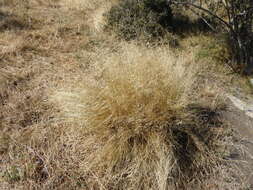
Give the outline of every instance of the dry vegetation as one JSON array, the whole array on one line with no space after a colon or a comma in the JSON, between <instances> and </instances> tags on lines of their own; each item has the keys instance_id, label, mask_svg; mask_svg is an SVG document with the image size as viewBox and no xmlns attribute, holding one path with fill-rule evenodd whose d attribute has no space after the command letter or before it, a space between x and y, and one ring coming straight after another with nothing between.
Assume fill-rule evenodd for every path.
<instances>
[{"instance_id":1,"label":"dry vegetation","mask_svg":"<svg viewBox=\"0 0 253 190\"><path fill-rule=\"evenodd\" d=\"M195 72L190 64L192 60L189 56L185 59L181 55L179 59L170 54L169 48L155 48L151 50L131 44L131 45L124 44L119 52L110 54L104 62L99 61L85 81L68 92L62 90L53 96L53 101L57 101L64 113L63 117L67 120L81 125L80 133L85 137L82 141L79 150L84 156L81 165L82 170L91 180L87 186L102 189L182 189L190 186L203 188L202 183L215 187L224 185L209 181L205 178L216 177L216 169L221 163L217 154L227 146L222 141L229 136L226 127L221 121L219 115L220 104L214 100L213 105L206 106L200 102L194 105L199 98L194 91L193 85Z\"/></svg>"},{"instance_id":2,"label":"dry vegetation","mask_svg":"<svg viewBox=\"0 0 253 190\"><path fill-rule=\"evenodd\" d=\"M178 50L161 41L157 44L141 44L135 41L128 42L117 39L113 34L104 33L103 26L106 21L103 15L118 1L66 0L0 0L0 168L0 189L134 189L220 189L240 189L247 186L239 170L229 159L230 150L236 147L231 127L223 120L221 111L225 109L221 94L230 87L214 88L230 80L232 76L224 76L222 72L228 69L223 66L219 66L221 72L215 72L218 66L212 63L214 58L202 52L204 45L199 43L200 39L211 40L211 36L197 35L182 37Z\"/></svg>"}]
</instances>

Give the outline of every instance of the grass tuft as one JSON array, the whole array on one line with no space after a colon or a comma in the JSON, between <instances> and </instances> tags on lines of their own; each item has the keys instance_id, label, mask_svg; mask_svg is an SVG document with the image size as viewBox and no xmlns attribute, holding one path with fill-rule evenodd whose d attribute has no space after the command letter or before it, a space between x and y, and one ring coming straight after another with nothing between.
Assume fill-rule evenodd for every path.
<instances>
[{"instance_id":1,"label":"grass tuft","mask_svg":"<svg viewBox=\"0 0 253 190\"><path fill-rule=\"evenodd\" d=\"M177 59L160 48L150 51L133 46L123 48L123 53L114 53L100 66L95 67L92 73L96 73L76 92L68 93L58 93L55 97L65 111L65 116L78 123L83 125L83 130L82 153L87 155L82 164L83 170L96 187L103 189L167 189L171 188L182 189L186 188L189 184L200 185L206 181L209 175L213 175L216 167L220 163L218 153L224 148L219 139L226 136L226 131L216 107L205 107L199 104L192 105L193 98L189 94L194 94L192 86L195 78L190 66L185 64L189 62L183 58Z\"/></svg>"}]
</instances>

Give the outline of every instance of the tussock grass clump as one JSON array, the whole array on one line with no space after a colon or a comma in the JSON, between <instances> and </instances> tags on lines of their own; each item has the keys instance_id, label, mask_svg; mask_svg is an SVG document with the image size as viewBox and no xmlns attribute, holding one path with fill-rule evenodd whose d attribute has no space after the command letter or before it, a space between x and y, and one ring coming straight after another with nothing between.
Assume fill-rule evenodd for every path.
<instances>
[{"instance_id":1,"label":"tussock grass clump","mask_svg":"<svg viewBox=\"0 0 253 190\"><path fill-rule=\"evenodd\" d=\"M144 38L149 39L158 39L164 37L167 33L169 25L172 19L172 14L171 10L167 4L165 0L143 0L139 1L131 0L121 0L117 5L113 6L109 12L106 15L108 23L107 24L107 28L113 30L121 38L126 39L124 40L140 39Z\"/></svg>"},{"instance_id":2,"label":"tussock grass clump","mask_svg":"<svg viewBox=\"0 0 253 190\"><path fill-rule=\"evenodd\" d=\"M66 93L57 95L66 112L68 117L83 125L82 154L87 155L81 165L86 175L87 183L100 189L185 189L189 184L198 185L204 184L205 179L211 176L219 163L217 153L223 147L219 142L225 132L224 127L215 108L203 107L191 104L192 85L194 77L190 68L185 65L188 61L183 58L177 59L161 49L155 49L151 51L132 48L132 51L124 49L124 53L115 53L91 73L96 73L77 93L68 94L67 102L63 101Z\"/></svg>"}]
</instances>

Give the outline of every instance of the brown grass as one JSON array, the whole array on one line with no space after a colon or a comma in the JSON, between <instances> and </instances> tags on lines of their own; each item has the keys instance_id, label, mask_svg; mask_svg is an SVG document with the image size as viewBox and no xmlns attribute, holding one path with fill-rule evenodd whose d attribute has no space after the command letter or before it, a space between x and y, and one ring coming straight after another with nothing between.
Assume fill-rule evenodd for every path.
<instances>
[{"instance_id":1,"label":"brown grass","mask_svg":"<svg viewBox=\"0 0 253 190\"><path fill-rule=\"evenodd\" d=\"M101 15L116 1L80 1L54 0L40 1L0 0L0 15L3 19L0 24L0 189L185 189L238 189L241 181L237 182L228 169L227 165L235 171L231 164L223 159L229 152L231 137L219 113L221 109L216 90L210 87L202 90L204 84L209 86L209 82L202 82L199 78L203 68L197 67L194 60L194 48L180 51L161 45L147 48L138 44L117 41L114 37L102 32L103 19ZM225 146L227 151L223 152Z\"/></svg>"},{"instance_id":2,"label":"brown grass","mask_svg":"<svg viewBox=\"0 0 253 190\"><path fill-rule=\"evenodd\" d=\"M53 96L53 101L57 100L64 114L63 116L67 121L81 124L80 130L84 137L81 142L80 152L85 155L81 165L83 171L89 183L88 188L109 189L186 189L192 184L192 188L203 187L209 184L207 178L216 177L217 166L221 164L218 154L224 150L225 146L222 142L227 136L227 129L220 119L218 111L220 106L216 104L205 107L201 102L198 106L196 94L193 90L193 82L195 81L194 72L190 65L192 59L177 58L170 54L168 48L154 48L150 50L132 45L124 44L120 52L110 54L108 59L94 66L86 82L80 84L69 92L59 92ZM211 184L216 187L220 184Z\"/></svg>"}]
</instances>

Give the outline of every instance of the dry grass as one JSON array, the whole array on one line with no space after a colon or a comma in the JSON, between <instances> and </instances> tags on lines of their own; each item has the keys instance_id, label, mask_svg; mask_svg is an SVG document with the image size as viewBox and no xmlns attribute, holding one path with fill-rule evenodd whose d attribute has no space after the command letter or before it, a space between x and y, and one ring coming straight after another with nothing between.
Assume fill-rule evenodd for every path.
<instances>
[{"instance_id":1,"label":"dry grass","mask_svg":"<svg viewBox=\"0 0 253 190\"><path fill-rule=\"evenodd\" d=\"M219 108L217 104L203 107L203 104L192 106L198 98L193 90L194 74L189 57L185 58L178 58L169 53L168 48L154 48L150 50L130 44L123 44L120 52L110 54L104 62L99 61L99 65L94 66L89 77L75 88L67 92L59 92L53 96L53 101L57 100L64 117L67 121L81 125L79 130L84 137L81 142L79 152L83 154L84 159L80 164L88 182L88 189L96 188L103 189L188 189L192 184L192 188L211 186L218 187L219 184L213 182L209 183L208 178L217 176L217 166L221 164L219 155L226 147L222 141L228 136L226 127L220 119L218 112Z\"/></svg>"},{"instance_id":2,"label":"dry grass","mask_svg":"<svg viewBox=\"0 0 253 190\"><path fill-rule=\"evenodd\" d=\"M37 1L1 1L0 15L1 17L0 26L1 30L0 35L0 123L0 189L74 189L77 185L79 179L74 179L70 182L68 176L80 178L75 169L66 174L66 169L63 165L74 168L76 163L72 160L71 156L67 156L72 149L67 148L67 151L63 151L65 145L63 143L67 138L64 131L68 131L64 125L53 124L54 115L58 112L47 102L48 96L48 89L53 86L57 86L64 82L61 74L57 75L56 73L71 73L70 68L77 67L76 62L70 53L74 54L76 48L86 41L86 36L80 37L80 33L85 32L83 17L76 13L70 12L67 15L64 9L60 11L54 6L55 2L44 2L41 4ZM77 21L79 17L79 26L72 27L69 23L73 20ZM67 157L66 161L72 165L65 164L61 161L63 157ZM19 23L30 27L20 27ZM65 26L71 27L68 31ZM63 18L64 13L68 19ZM19 22L9 22L15 20Z\"/></svg>"},{"instance_id":3,"label":"dry grass","mask_svg":"<svg viewBox=\"0 0 253 190\"><path fill-rule=\"evenodd\" d=\"M103 16L103 14L109 10L111 6L118 2L118 0L99 0L95 1L85 0L63 0L59 3L63 6L68 10L82 11L83 12L88 15L86 21L89 25L93 32L102 32L103 27L105 24L105 19Z\"/></svg>"},{"instance_id":4,"label":"dry grass","mask_svg":"<svg viewBox=\"0 0 253 190\"><path fill-rule=\"evenodd\" d=\"M239 180L237 183L226 165L233 166L223 160L229 151L223 153L224 147L228 147L231 140L226 125L219 114L220 104L213 88L207 88L203 91L198 78L200 70L196 67L193 50L181 51L173 50L166 46L143 47L138 44L117 41L114 37L102 32L104 21L102 15L115 1L80 1L54 0L40 1L0 0L0 29L0 131L0 189L144 189L238 189Z\"/></svg>"},{"instance_id":5,"label":"dry grass","mask_svg":"<svg viewBox=\"0 0 253 190\"><path fill-rule=\"evenodd\" d=\"M100 6L102 5L100 4L106 4L106 3L111 1L108 0L104 1L100 0L96 1L82 0L62 0L61 3L65 5L67 8L72 9L80 9L78 10L83 9L81 10L93 9L93 10Z\"/></svg>"}]
</instances>

